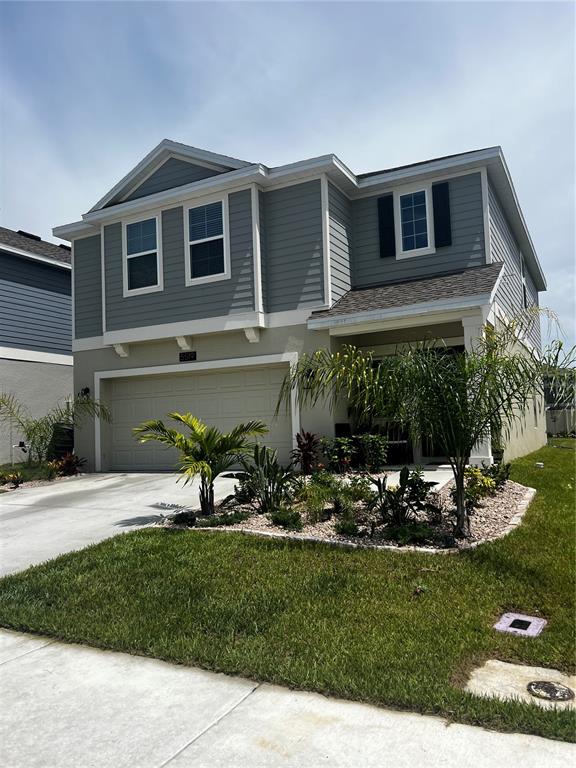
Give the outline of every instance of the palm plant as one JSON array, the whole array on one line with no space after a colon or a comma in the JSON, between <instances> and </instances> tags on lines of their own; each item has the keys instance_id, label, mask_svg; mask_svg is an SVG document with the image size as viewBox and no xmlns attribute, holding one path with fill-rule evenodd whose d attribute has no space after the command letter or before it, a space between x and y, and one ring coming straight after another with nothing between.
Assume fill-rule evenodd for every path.
<instances>
[{"instance_id":1,"label":"palm plant","mask_svg":"<svg viewBox=\"0 0 576 768\"><path fill-rule=\"evenodd\" d=\"M488 329L469 352L452 354L441 340L397 351L375 365L372 355L349 345L334 353L324 350L303 357L284 381L278 406L288 399L294 388L301 403L312 405L327 399L333 407L341 397L346 398L352 410L368 418L382 418L400 422L408 427L414 438L425 437L442 446L453 471L455 481L456 515L455 535L468 535L469 524L465 501L465 470L475 445L480 441L489 438L493 429L506 436L514 422L522 419L528 408L543 392L544 379L561 379L567 361L572 361L571 353L559 357L557 347L549 354L538 355L518 342L519 324L511 323L497 330Z\"/></svg>"},{"instance_id":2,"label":"palm plant","mask_svg":"<svg viewBox=\"0 0 576 768\"><path fill-rule=\"evenodd\" d=\"M12 427L24 437L28 454L28 463L36 462L43 463L48 457L55 430L58 426L62 426L71 428L78 427L87 418L98 416L104 420L109 421L110 417L109 411L105 405L83 394L59 402L49 411L41 417L34 417L29 407L21 402L12 394L0 393L0 422Z\"/></svg>"},{"instance_id":3,"label":"palm plant","mask_svg":"<svg viewBox=\"0 0 576 768\"><path fill-rule=\"evenodd\" d=\"M210 515L214 513L214 479L220 474L239 462L252 448L249 437L264 435L268 430L265 424L259 421L252 421L238 425L228 433L224 433L214 426L208 426L190 413L182 414L173 411L167 416L174 421L185 426L189 433L185 435L173 428L167 427L162 420L148 420L132 430L136 438L141 443L156 441L178 450L180 454L180 469L185 483L192 481L196 476L200 477L199 501L202 515Z\"/></svg>"}]
</instances>

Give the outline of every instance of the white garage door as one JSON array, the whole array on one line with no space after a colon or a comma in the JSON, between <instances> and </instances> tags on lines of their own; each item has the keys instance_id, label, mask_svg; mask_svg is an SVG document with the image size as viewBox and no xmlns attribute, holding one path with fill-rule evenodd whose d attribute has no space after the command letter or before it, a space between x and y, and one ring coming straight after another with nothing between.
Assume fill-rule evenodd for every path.
<instances>
[{"instance_id":1,"label":"white garage door","mask_svg":"<svg viewBox=\"0 0 576 768\"><path fill-rule=\"evenodd\" d=\"M208 424L213 425L224 431L229 431L239 423L257 419L266 423L270 431L262 440L264 444L277 450L281 461L288 464L292 441L291 418L284 405L275 419L274 413L281 384L287 371L286 365L214 371L113 379L106 383L106 399L112 410L112 423L107 426L108 438L103 441L104 465L113 470L173 470L177 467L178 453L155 442L140 444L133 438L132 429L143 421L154 418L161 418L166 421L168 412L190 412Z\"/></svg>"}]
</instances>

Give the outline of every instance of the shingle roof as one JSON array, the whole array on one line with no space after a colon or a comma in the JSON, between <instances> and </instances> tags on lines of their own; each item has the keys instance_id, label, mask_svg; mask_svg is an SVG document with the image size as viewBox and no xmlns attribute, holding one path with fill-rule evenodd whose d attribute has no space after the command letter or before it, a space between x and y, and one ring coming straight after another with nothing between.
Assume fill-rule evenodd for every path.
<instances>
[{"instance_id":1,"label":"shingle roof","mask_svg":"<svg viewBox=\"0 0 576 768\"><path fill-rule=\"evenodd\" d=\"M388 168L374 171L357 174L357 179L367 178L378 175L384 174L417 166L425 165L430 163L449 159L477 153L492 148L479 149L432 158L426 160L403 165Z\"/></svg>"},{"instance_id":2,"label":"shingle roof","mask_svg":"<svg viewBox=\"0 0 576 768\"><path fill-rule=\"evenodd\" d=\"M373 310L395 308L439 300L444 300L490 293L498 280L503 264L499 262L467 269L458 272L364 288L350 290L336 302L330 310L320 310L312 313L311 319L321 319L345 315L350 315Z\"/></svg>"},{"instance_id":3,"label":"shingle roof","mask_svg":"<svg viewBox=\"0 0 576 768\"><path fill-rule=\"evenodd\" d=\"M46 257L62 263L71 264L71 254L68 246L61 246L38 239L37 236L30 236L4 227L0 227L0 249L3 245L10 247L36 255Z\"/></svg>"}]
</instances>

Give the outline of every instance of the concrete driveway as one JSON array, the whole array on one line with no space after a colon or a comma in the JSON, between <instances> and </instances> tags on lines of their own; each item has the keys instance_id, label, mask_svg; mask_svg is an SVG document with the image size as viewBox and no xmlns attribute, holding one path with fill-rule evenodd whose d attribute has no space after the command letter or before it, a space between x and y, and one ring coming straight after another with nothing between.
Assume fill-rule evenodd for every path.
<instances>
[{"instance_id":1,"label":"concrete driveway","mask_svg":"<svg viewBox=\"0 0 576 768\"><path fill-rule=\"evenodd\" d=\"M0 495L0 575L9 574L126 531L151 524L172 508L180 506L198 506L198 482L185 485L176 482L178 475L170 473L107 473L87 475L36 487L21 488ZM220 499L232 492L235 482L232 478L218 477L215 484L215 498Z\"/></svg>"}]
</instances>

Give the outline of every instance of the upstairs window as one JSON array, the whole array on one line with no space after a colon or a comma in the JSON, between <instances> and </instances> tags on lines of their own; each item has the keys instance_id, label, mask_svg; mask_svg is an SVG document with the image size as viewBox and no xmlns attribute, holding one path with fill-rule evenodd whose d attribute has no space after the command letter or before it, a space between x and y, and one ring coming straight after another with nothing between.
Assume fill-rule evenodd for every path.
<instances>
[{"instance_id":1,"label":"upstairs window","mask_svg":"<svg viewBox=\"0 0 576 768\"><path fill-rule=\"evenodd\" d=\"M225 279L229 277L228 245L226 231L227 206L225 200L187 209L188 249L186 269L186 281L187 285Z\"/></svg>"},{"instance_id":2,"label":"upstairs window","mask_svg":"<svg viewBox=\"0 0 576 768\"><path fill-rule=\"evenodd\" d=\"M427 197L425 189L400 196L401 237L402 247L402 252L406 252L423 249L427 249L429 245L428 222Z\"/></svg>"},{"instance_id":3,"label":"upstairs window","mask_svg":"<svg viewBox=\"0 0 576 768\"><path fill-rule=\"evenodd\" d=\"M162 289L161 280L161 272L160 253L158 239L158 221L156 217L125 224L124 295L139 294Z\"/></svg>"}]
</instances>

